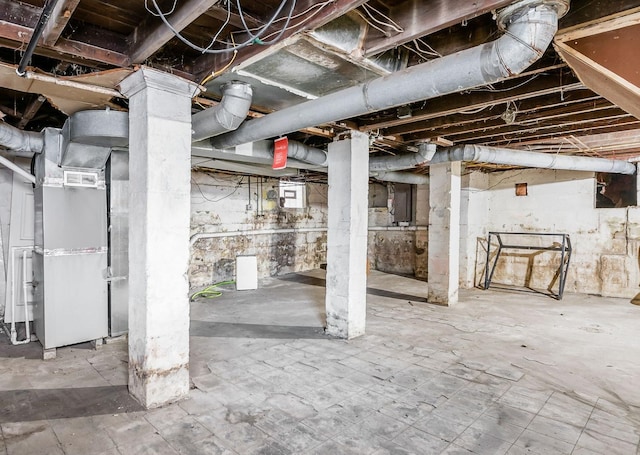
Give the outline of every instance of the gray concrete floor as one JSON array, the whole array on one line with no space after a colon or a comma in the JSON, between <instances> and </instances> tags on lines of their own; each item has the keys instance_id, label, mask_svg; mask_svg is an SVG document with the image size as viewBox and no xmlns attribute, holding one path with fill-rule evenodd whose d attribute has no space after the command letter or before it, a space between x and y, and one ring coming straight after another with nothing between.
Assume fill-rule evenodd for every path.
<instances>
[{"instance_id":1,"label":"gray concrete floor","mask_svg":"<svg viewBox=\"0 0 640 455\"><path fill-rule=\"evenodd\" d=\"M348 342L323 336L324 272L320 270L268 280L256 291L226 291L222 297L192 303L191 372L193 388L188 399L160 409L144 411L126 394L127 359L125 343L108 344L95 351L84 345L58 349L58 359L42 362L37 343L20 347L7 346L6 336L0 342L0 453L37 455L42 454L369 454L619 454L639 455L640 432L640 308L624 300L567 294L562 302L537 294L500 290L462 290L459 306L447 308L425 304L426 282L372 271L369 281L367 335Z\"/></svg>"}]
</instances>

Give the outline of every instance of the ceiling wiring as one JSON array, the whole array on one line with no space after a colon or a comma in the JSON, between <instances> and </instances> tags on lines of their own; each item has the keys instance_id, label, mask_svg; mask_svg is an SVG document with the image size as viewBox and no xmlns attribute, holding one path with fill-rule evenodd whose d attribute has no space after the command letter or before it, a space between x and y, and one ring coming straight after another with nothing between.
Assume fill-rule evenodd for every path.
<instances>
[{"instance_id":1,"label":"ceiling wiring","mask_svg":"<svg viewBox=\"0 0 640 455\"><path fill-rule=\"evenodd\" d=\"M274 14L266 24L260 28L256 34L251 34L247 40L230 48L220 49L216 49L204 48L195 44L186 38L177 30L173 27L165 15L161 10L156 0L151 0L158 15L163 22L179 40L189 47L204 54L220 54L227 53L239 50L256 43L260 44L259 40L266 31L274 22L286 4L288 0L283 0L276 10ZM240 4L239 0L236 4ZM295 4L295 0L291 1Z\"/></svg>"},{"instance_id":2,"label":"ceiling wiring","mask_svg":"<svg viewBox=\"0 0 640 455\"><path fill-rule=\"evenodd\" d=\"M403 28L390 18L381 12L365 2L362 7L366 14L376 23L386 27L390 28L398 33L404 32ZM372 13L372 11L384 18L387 22L382 21L376 18Z\"/></svg>"}]
</instances>

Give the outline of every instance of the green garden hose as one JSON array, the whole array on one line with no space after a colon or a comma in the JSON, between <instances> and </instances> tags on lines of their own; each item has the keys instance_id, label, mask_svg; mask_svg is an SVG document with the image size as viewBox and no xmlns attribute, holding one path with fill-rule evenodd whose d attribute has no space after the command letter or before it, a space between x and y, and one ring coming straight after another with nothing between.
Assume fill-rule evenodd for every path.
<instances>
[{"instance_id":1,"label":"green garden hose","mask_svg":"<svg viewBox=\"0 0 640 455\"><path fill-rule=\"evenodd\" d=\"M190 300L191 301L198 297L202 297L210 299L218 297L222 295L221 291L216 288L223 285L234 284L236 280L229 280L227 281L222 281L209 286L191 295Z\"/></svg>"}]
</instances>

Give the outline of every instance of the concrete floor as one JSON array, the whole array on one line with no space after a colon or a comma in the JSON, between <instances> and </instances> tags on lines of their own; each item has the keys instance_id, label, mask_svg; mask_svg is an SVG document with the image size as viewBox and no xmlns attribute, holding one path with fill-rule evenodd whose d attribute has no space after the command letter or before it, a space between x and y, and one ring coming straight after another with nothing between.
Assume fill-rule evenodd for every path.
<instances>
[{"instance_id":1,"label":"concrete floor","mask_svg":"<svg viewBox=\"0 0 640 455\"><path fill-rule=\"evenodd\" d=\"M8 346L6 337L1 340L0 353L0 453L37 455L68 454L379 454L621 454L638 455L640 435L640 308L624 300L567 294L562 302L537 294L500 290L462 290L459 306L445 308L424 304L425 282L372 271L369 281L367 335L351 341L327 339L322 332L324 305L324 272L320 270L268 280L256 291L227 291L217 299L192 303L191 371L193 386L189 399L160 409L144 411L126 394L127 359L125 343L106 344L96 351L85 345L59 349L56 360L42 362L37 343L20 347Z\"/></svg>"}]
</instances>

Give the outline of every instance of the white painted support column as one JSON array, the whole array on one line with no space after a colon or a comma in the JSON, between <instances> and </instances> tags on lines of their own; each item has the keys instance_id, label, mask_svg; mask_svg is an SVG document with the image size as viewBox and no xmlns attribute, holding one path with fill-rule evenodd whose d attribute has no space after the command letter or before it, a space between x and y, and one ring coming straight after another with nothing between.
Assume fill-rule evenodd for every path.
<instances>
[{"instance_id":1,"label":"white painted support column","mask_svg":"<svg viewBox=\"0 0 640 455\"><path fill-rule=\"evenodd\" d=\"M189 305L187 271L189 258L190 210L191 120L191 97L199 91L197 85L167 73L144 67L121 82L122 93L129 97L130 154L129 241L129 392L147 408L157 407L187 396L189 389Z\"/></svg>"},{"instance_id":2,"label":"white painted support column","mask_svg":"<svg viewBox=\"0 0 640 455\"><path fill-rule=\"evenodd\" d=\"M428 259L428 302L447 306L457 303L458 299L459 275L459 248L460 216L461 162L450 162L430 165L430 196Z\"/></svg>"},{"instance_id":3,"label":"white painted support column","mask_svg":"<svg viewBox=\"0 0 640 455\"><path fill-rule=\"evenodd\" d=\"M328 221L326 299L327 331L330 335L350 339L364 334L366 318L366 280L368 205L368 176L369 142L368 135L352 130L350 139L330 143L328 149Z\"/></svg>"}]
</instances>

